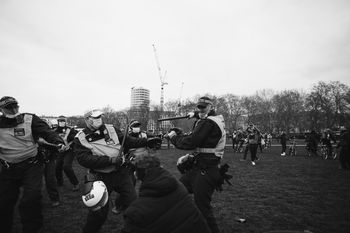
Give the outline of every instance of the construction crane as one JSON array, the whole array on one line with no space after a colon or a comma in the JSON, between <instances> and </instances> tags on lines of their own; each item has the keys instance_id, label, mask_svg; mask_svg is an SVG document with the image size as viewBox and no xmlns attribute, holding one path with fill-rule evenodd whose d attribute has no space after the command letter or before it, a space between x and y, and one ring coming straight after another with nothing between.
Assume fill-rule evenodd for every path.
<instances>
[{"instance_id":1,"label":"construction crane","mask_svg":"<svg viewBox=\"0 0 350 233\"><path fill-rule=\"evenodd\" d=\"M160 110L163 111L164 99L164 85L166 85L169 83L165 82L165 79L167 72L165 71L163 76L160 65L157 54L156 48L154 44L152 44L156 61L161 84L161 89L160 106Z\"/></svg>"},{"instance_id":2,"label":"construction crane","mask_svg":"<svg viewBox=\"0 0 350 233\"><path fill-rule=\"evenodd\" d=\"M183 90L184 82L182 82L180 91L179 100L178 107L180 108L182 104L182 94Z\"/></svg>"},{"instance_id":3,"label":"construction crane","mask_svg":"<svg viewBox=\"0 0 350 233\"><path fill-rule=\"evenodd\" d=\"M179 102L177 108L178 106L177 111L180 116L182 113L181 114L182 100L182 94L183 90L184 82L182 82L180 92L179 98Z\"/></svg>"}]
</instances>

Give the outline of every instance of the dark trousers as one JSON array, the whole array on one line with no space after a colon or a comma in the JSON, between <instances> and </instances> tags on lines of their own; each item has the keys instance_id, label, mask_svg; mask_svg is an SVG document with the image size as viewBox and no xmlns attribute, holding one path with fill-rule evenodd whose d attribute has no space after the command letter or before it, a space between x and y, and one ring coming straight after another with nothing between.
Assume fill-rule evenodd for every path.
<instances>
[{"instance_id":1,"label":"dark trousers","mask_svg":"<svg viewBox=\"0 0 350 233\"><path fill-rule=\"evenodd\" d=\"M217 186L218 182L220 178L219 170L217 166L210 166L203 170L200 166L196 165L194 168L182 175L180 179L189 192L194 194L194 200L198 208L202 214L205 218L210 228L212 233L218 233L220 232L213 213L213 209L211 203L213 193Z\"/></svg>"},{"instance_id":2,"label":"dark trousers","mask_svg":"<svg viewBox=\"0 0 350 233\"><path fill-rule=\"evenodd\" d=\"M71 184L76 185L79 183L77 178L72 167L73 160L74 158L74 154L72 150L65 151L67 152L57 154L56 167L56 177L58 185L61 186L63 185L63 170L64 172L68 178Z\"/></svg>"},{"instance_id":3,"label":"dark trousers","mask_svg":"<svg viewBox=\"0 0 350 233\"><path fill-rule=\"evenodd\" d=\"M2 233L10 233L12 228L14 208L18 199L20 186L23 188L23 195L20 201L19 208L19 212L23 229L22 233L37 233L42 226L43 222L43 218L41 210L41 194L43 170L41 164L37 163L31 163L23 162L18 164L13 165L8 169L2 169L0 176L0 228Z\"/></svg>"},{"instance_id":4,"label":"dark trousers","mask_svg":"<svg viewBox=\"0 0 350 233\"><path fill-rule=\"evenodd\" d=\"M256 154L257 155L258 144L249 144L249 148L251 156L251 161L255 161L257 158Z\"/></svg>"},{"instance_id":5,"label":"dark trousers","mask_svg":"<svg viewBox=\"0 0 350 233\"><path fill-rule=\"evenodd\" d=\"M243 158L245 161L249 150L249 146L247 143L244 148L244 153Z\"/></svg>"},{"instance_id":6,"label":"dark trousers","mask_svg":"<svg viewBox=\"0 0 350 233\"><path fill-rule=\"evenodd\" d=\"M55 173L56 163L56 159L52 159L47 162L44 163L44 170L45 184L47 192L51 201L59 201L59 193L57 187L57 183Z\"/></svg>"},{"instance_id":7,"label":"dark trousers","mask_svg":"<svg viewBox=\"0 0 350 233\"><path fill-rule=\"evenodd\" d=\"M286 143L282 143L281 146L282 144L282 153L285 153L286 151Z\"/></svg>"},{"instance_id":8,"label":"dark trousers","mask_svg":"<svg viewBox=\"0 0 350 233\"><path fill-rule=\"evenodd\" d=\"M346 148L340 148L339 151L339 160L341 168L344 169L349 170L350 168L350 150Z\"/></svg>"},{"instance_id":9,"label":"dark trousers","mask_svg":"<svg viewBox=\"0 0 350 233\"><path fill-rule=\"evenodd\" d=\"M119 171L110 173L96 173L97 179L102 180L105 184L108 190L109 195L113 191L118 192L120 196L122 205L121 209L126 209L136 198L136 191L130 174L130 170L123 167ZM104 207L97 211L89 211L86 223L83 229L83 233L94 233L98 232L106 220L107 218L109 207L108 202Z\"/></svg>"},{"instance_id":10,"label":"dark trousers","mask_svg":"<svg viewBox=\"0 0 350 233\"><path fill-rule=\"evenodd\" d=\"M327 157L332 158L333 149L332 144L328 143L326 144L328 151Z\"/></svg>"},{"instance_id":11,"label":"dark trousers","mask_svg":"<svg viewBox=\"0 0 350 233\"><path fill-rule=\"evenodd\" d=\"M128 207L123 204L125 203L123 203L125 198L121 197L121 195L117 195L115 202L115 205L116 209L123 211ZM136 179L134 175L134 169L127 167L126 170L127 168L130 174L130 177L133 183L134 188L136 184Z\"/></svg>"}]
</instances>

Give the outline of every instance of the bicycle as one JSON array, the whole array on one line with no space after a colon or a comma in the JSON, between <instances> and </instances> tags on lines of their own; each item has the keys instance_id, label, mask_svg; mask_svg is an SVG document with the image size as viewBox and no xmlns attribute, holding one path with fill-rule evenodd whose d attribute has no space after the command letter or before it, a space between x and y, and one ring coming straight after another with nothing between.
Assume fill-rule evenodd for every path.
<instances>
[{"instance_id":1,"label":"bicycle","mask_svg":"<svg viewBox=\"0 0 350 233\"><path fill-rule=\"evenodd\" d=\"M326 160L330 158L331 159L335 160L337 157L337 152L333 150L332 149L332 153L330 157L329 154L330 154L329 150L329 147L326 145L321 145L321 157L325 159Z\"/></svg>"}]
</instances>

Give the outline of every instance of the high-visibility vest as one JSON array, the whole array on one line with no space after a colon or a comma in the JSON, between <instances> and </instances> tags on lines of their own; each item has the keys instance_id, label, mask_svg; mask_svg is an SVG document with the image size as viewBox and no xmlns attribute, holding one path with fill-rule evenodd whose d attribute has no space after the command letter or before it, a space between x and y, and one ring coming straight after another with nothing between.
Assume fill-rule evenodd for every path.
<instances>
[{"instance_id":1,"label":"high-visibility vest","mask_svg":"<svg viewBox=\"0 0 350 233\"><path fill-rule=\"evenodd\" d=\"M16 126L9 128L0 128L0 159L10 163L18 163L23 161L29 158L37 156L38 150L38 146L34 140L32 133L32 120L33 116L30 114L24 114L24 121Z\"/></svg>"},{"instance_id":2,"label":"high-visibility vest","mask_svg":"<svg viewBox=\"0 0 350 233\"><path fill-rule=\"evenodd\" d=\"M105 124L106 128L106 130L109 136L109 138L106 142L106 139L104 138L94 141L89 142L86 138L86 134L82 131L79 132L76 136L79 140L81 144L82 145L87 148L90 149L93 155L101 156L116 157L119 155L119 150L120 152L121 147L117 134L113 126L109 124ZM111 165L104 168L94 169L94 171L105 173L109 173L116 170L116 166L115 165Z\"/></svg>"},{"instance_id":3,"label":"high-visibility vest","mask_svg":"<svg viewBox=\"0 0 350 233\"><path fill-rule=\"evenodd\" d=\"M222 158L224 154L224 151L226 143L226 137L225 124L224 119L222 115L219 115L215 116L208 116L207 119L209 119L215 122L219 127L222 133L222 135L220 139L215 148L196 148L196 150L194 151L201 153L213 153L218 157Z\"/></svg>"}]
</instances>

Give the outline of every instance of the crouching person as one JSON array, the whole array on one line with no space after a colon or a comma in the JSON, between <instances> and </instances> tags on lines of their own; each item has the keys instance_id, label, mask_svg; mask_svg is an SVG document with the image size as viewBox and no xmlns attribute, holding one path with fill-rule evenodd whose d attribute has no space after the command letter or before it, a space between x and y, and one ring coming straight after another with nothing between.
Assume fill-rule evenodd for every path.
<instances>
[{"instance_id":1,"label":"crouching person","mask_svg":"<svg viewBox=\"0 0 350 233\"><path fill-rule=\"evenodd\" d=\"M143 153L135 157L135 177L142 182L139 191L139 196L126 210L124 214L125 225L121 233L139 233L143 232L162 233L166 232L179 233L189 232L194 233L211 233L204 218L193 202L184 186L179 182L166 170L160 167L160 160L147 150Z\"/></svg>"}]
</instances>

